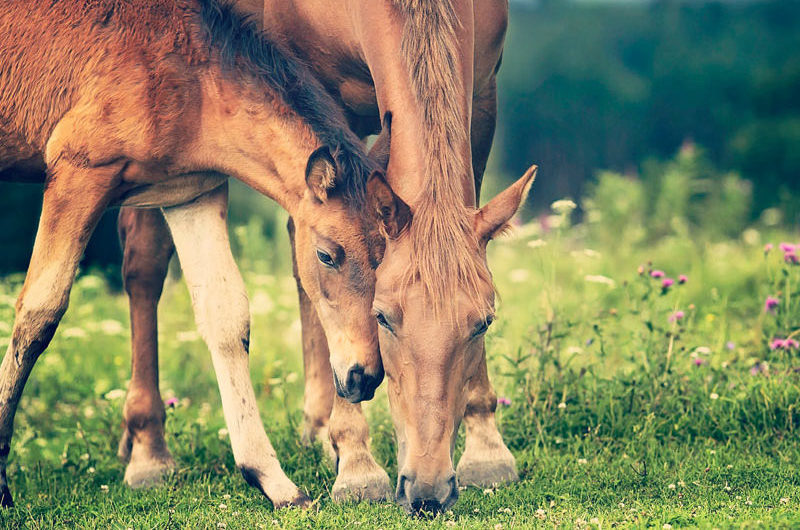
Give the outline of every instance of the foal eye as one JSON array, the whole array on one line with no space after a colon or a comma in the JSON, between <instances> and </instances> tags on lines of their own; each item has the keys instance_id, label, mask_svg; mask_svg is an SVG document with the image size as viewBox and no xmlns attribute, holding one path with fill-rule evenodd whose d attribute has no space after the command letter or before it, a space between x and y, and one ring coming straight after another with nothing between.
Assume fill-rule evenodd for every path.
<instances>
[{"instance_id":1,"label":"foal eye","mask_svg":"<svg viewBox=\"0 0 800 530\"><path fill-rule=\"evenodd\" d=\"M335 267L335 263L332 257L327 253L321 250L317 250L316 253L319 261L325 265L329 267L333 268Z\"/></svg>"},{"instance_id":2,"label":"foal eye","mask_svg":"<svg viewBox=\"0 0 800 530\"><path fill-rule=\"evenodd\" d=\"M379 312L376 315L376 319L379 325L384 328L388 331L393 333L394 332L392 327L391 326L388 322L384 314Z\"/></svg>"},{"instance_id":3,"label":"foal eye","mask_svg":"<svg viewBox=\"0 0 800 530\"><path fill-rule=\"evenodd\" d=\"M495 318L491 315L486 317L486 319L479 323L474 330L472 334L473 338L479 336L485 333Z\"/></svg>"}]
</instances>

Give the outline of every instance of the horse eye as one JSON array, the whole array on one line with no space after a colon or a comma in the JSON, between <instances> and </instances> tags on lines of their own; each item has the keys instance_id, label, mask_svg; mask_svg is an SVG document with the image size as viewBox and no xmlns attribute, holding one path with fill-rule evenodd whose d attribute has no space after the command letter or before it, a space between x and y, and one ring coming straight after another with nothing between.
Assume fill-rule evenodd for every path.
<instances>
[{"instance_id":1,"label":"horse eye","mask_svg":"<svg viewBox=\"0 0 800 530\"><path fill-rule=\"evenodd\" d=\"M383 313L379 312L376 315L376 319L379 325L384 328L388 331L392 333L394 333L393 329L386 319L385 315Z\"/></svg>"},{"instance_id":2,"label":"horse eye","mask_svg":"<svg viewBox=\"0 0 800 530\"><path fill-rule=\"evenodd\" d=\"M335 268L335 263L332 257L327 253L321 250L317 250L316 253L319 261L323 264L331 268Z\"/></svg>"},{"instance_id":3,"label":"horse eye","mask_svg":"<svg viewBox=\"0 0 800 530\"><path fill-rule=\"evenodd\" d=\"M478 324L473 332L472 336L475 337L479 336L485 333L494 320L493 316L489 315L483 321Z\"/></svg>"}]
</instances>

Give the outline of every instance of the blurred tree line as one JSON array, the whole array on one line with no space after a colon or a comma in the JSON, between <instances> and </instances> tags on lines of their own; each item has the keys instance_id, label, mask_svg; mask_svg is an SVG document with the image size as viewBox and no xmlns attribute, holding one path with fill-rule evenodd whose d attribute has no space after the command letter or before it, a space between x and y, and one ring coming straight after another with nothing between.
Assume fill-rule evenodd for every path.
<instances>
[{"instance_id":1,"label":"blurred tree line","mask_svg":"<svg viewBox=\"0 0 800 530\"><path fill-rule=\"evenodd\" d=\"M513 2L500 80L498 135L494 161L502 173L517 174L533 160L541 166L530 207L539 208L560 197L580 197L598 170L609 169L632 175L640 173L639 164L649 158L666 159L675 154L686 140L702 146L712 162L725 170L733 170L752 182L752 216L773 205L782 208L789 222L798 222L800 207L796 199L800 190L800 1L748 2L676 2L579 3L554 1Z\"/></svg>"},{"instance_id":2,"label":"blurred tree line","mask_svg":"<svg viewBox=\"0 0 800 530\"><path fill-rule=\"evenodd\" d=\"M599 170L610 170L634 179L654 180L647 173L673 178L670 172L647 171L659 160L670 160L683 144L703 146L704 160L720 169L706 172L705 187L740 190L739 177L751 182L745 193L727 194L739 201L731 208L751 219L768 207L779 207L788 223L800 221L800 71L800 2L786 1L713 3L664 1L620 3L512 0L510 23L500 77L498 127L485 198L517 176L533 161L541 166L528 211L528 215L561 197L581 198L596 183ZM26 270L41 202L41 185L0 183L0 272ZM283 224L270 202L238 185L232 193L231 222L252 231L259 227L265 238L282 238ZM116 211L105 214L86 253L85 263L108 270L115 279L121 257L116 234ZM678 178L668 186L647 186L680 195L681 182Z\"/></svg>"}]
</instances>

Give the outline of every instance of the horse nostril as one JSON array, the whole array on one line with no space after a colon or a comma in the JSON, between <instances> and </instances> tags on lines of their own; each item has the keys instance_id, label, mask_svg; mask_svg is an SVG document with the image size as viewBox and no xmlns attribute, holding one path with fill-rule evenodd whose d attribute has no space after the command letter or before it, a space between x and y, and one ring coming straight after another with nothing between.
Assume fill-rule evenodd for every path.
<instances>
[{"instance_id":1,"label":"horse nostril","mask_svg":"<svg viewBox=\"0 0 800 530\"><path fill-rule=\"evenodd\" d=\"M406 487L409 482L407 475L401 474L398 478L398 483L396 491L396 500L401 503L407 500L407 494Z\"/></svg>"}]
</instances>

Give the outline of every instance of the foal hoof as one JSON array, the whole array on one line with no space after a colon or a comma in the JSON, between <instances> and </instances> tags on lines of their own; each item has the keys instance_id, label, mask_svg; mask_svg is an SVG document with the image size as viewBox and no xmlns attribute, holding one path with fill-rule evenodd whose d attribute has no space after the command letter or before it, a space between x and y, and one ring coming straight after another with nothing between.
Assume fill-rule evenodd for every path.
<instances>
[{"instance_id":1,"label":"foal hoof","mask_svg":"<svg viewBox=\"0 0 800 530\"><path fill-rule=\"evenodd\" d=\"M356 501L365 501L378 502L394 499L394 493L389 480L388 474L376 464L374 469L359 473L353 472L340 472L333 486L331 495L335 502Z\"/></svg>"},{"instance_id":2,"label":"foal hoof","mask_svg":"<svg viewBox=\"0 0 800 530\"><path fill-rule=\"evenodd\" d=\"M296 496L289 500L277 502L273 504L275 510L280 509L294 507L305 509L309 508L314 502L303 492L298 490Z\"/></svg>"},{"instance_id":3,"label":"foal hoof","mask_svg":"<svg viewBox=\"0 0 800 530\"><path fill-rule=\"evenodd\" d=\"M12 496L7 484L3 484L0 488L0 507L5 508L13 508L14 504Z\"/></svg>"},{"instance_id":4,"label":"foal hoof","mask_svg":"<svg viewBox=\"0 0 800 530\"><path fill-rule=\"evenodd\" d=\"M172 472L177 465L170 455L165 457L144 459L146 458L132 458L126 469L124 479L125 483L133 489L145 488L155 486L161 484L165 476Z\"/></svg>"},{"instance_id":5,"label":"foal hoof","mask_svg":"<svg viewBox=\"0 0 800 530\"><path fill-rule=\"evenodd\" d=\"M506 447L502 447L475 457L465 453L460 460L457 467L457 482L459 486L475 486L484 488L506 483L517 482L519 478L514 457Z\"/></svg>"}]
</instances>

